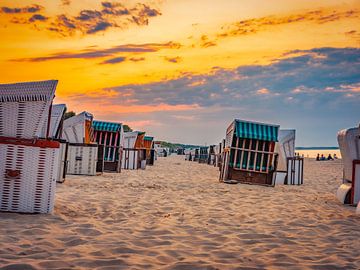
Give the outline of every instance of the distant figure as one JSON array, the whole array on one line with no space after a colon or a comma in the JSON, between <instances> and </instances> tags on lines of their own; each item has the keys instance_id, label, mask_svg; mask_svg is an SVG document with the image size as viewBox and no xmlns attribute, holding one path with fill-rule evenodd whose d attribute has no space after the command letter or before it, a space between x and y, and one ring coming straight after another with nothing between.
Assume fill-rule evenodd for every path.
<instances>
[{"instance_id":1,"label":"distant figure","mask_svg":"<svg viewBox=\"0 0 360 270\"><path fill-rule=\"evenodd\" d=\"M322 161L326 160L325 156L322 154L320 158L320 161Z\"/></svg>"},{"instance_id":2,"label":"distant figure","mask_svg":"<svg viewBox=\"0 0 360 270\"><path fill-rule=\"evenodd\" d=\"M316 159L316 161L319 161L320 159L320 154L318 152Z\"/></svg>"},{"instance_id":3,"label":"distant figure","mask_svg":"<svg viewBox=\"0 0 360 270\"><path fill-rule=\"evenodd\" d=\"M333 158L330 153L327 158L327 160L333 160Z\"/></svg>"},{"instance_id":4,"label":"distant figure","mask_svg":"<svg viewBox=\"0 0 360 270\"><path fill-rule=\"evenodd\" d=\"M336 154L335 152L333 158L335 159L339 159L338 158Z\"/></svg>"}]
</instances>

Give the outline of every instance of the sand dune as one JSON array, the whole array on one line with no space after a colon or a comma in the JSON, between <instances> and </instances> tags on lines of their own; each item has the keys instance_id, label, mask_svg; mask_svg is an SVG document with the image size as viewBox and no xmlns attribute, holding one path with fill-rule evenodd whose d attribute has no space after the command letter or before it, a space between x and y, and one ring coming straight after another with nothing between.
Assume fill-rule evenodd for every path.
<instances>
[{"instance_id":1,"label":"sand dune","mask_svg":"<svg viewBox=\"0 0 360 270\"><path fill-rule=\"evenodd\" d=\"M342 171L341 161L317 162L307 159L305 163L305 184L301 186L277 186L273 188L245 185L227 185L218 183L218 169L211 166L184 161L179 155L159 159L155 166L149 167L144 171L124 171L120 174L106 174L95 177L69 176L66 182L57 186L56 205L53 215L24 215L0 212L0 265L7 269L192 269L360 269L360 216L355 215L355 208L344 206L337 202L334 194L340 182Z\"/></svg>"}]
</instances>

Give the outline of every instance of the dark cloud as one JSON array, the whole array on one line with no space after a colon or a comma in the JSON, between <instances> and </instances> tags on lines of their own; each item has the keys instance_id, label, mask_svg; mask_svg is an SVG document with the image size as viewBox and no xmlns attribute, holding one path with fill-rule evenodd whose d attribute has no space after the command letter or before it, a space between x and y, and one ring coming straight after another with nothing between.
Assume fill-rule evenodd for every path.
<instances>
[{"instance_id":1,"label":"dark cloud","mask_svg":"<svg viewBox=\"0 0 360 270\"><path fill-rule=\"evenodd\" d=\"M29 22L44 21L46 21L48 18L40 14L34 14L29 20Z\"/></svg>"},{"instance_id":2,"label":"dark cloud","mask_svg":"<svg viewBox=\"0 0 360 270\"><path fill-rule=\"evenodd\" d=\"M181 61L183 59L180 57L164 57L165 60L172 63L177 63Z\"/></svg>"},{"instance_id":3,"label":"dark cloud","mask_svg":"<svg viewBox=\"0 0 360 270\"><path fill-rule=\"evenodd\" d=\"M5 7L1 7L0 9L1 13L12 14L29 13L35 13L40 11L43 10L43 7L39 5L34 4L34 5L23 7L17 8Z\"/></svg>"},{"instance_id":4,"label":"dark cloud","mask_svg":"<svg viewBox=\"0 0 360 270\"><path fill-rule=\"evenodd\" d=\"M123 62L126 60L126 57L117 57L113 58L103 61L101 64L115 64Z\"/></svg>"},{"instance_id":5,"label":"dark cloud","mask_svg":"<svg viewBox=\"0 0 360 270\"><path fill-rule=\"evenodd\" d=\"M127 7L123 4L119 2L102 2L100 9L91 10L87 9L81 10L77 15L73 16L62 14L47 18L44 16L40 18L39 16L28 18L29 24L47 19L48 23L43 29L57 33L63 36L71 36L77 33L81 33L83 35L90 35L113 28L119 28L124 29L133 24L140 26L148 25L150 18L162 15L158 9L145 4L138 3L132 6ZM1 7L1 13L13 14L28 13L35 13L44 8L38 5L32 5L32 6L20 8ZM22 20L18 18L10 18L9 22L18 23L22 22ZM71 1L62 1L62 5L68 5Z\"/></svg>"},{"instance_id":6,"label":"dark cloud","mask_svg":"<svg viewBox=\"0 0 360 270\"><path fill-rule=\"evenodd\" d=\"M135 54L143 53L147 53L156 52L163 49L177 49L181 47L181 44L172 42L168 42L166 43L156 43L136 44L132 44L120 45L105 49L99 49L95 47L91 47L77 52L61 52L45 56L30 58L14 59L11 61L25 62L39 62L52 60L67 59L90 59L108 57L115 56L119 53L137 53ZM138 61L143 60L142 58L132 58L131 61Z\"/></svg>"},{"instance_id":7,"label":"dark cloud","mask_svg":"<svg viewBox=\"0 0 360 270\"><path fill-rule=\"evenodd\" d=\"M112 26L112 24L108 22L102 21L100 22L99 22L92 28L87 31L87 34L91 34L101 31L103 31Z\"/></svg>"}]
</instances>

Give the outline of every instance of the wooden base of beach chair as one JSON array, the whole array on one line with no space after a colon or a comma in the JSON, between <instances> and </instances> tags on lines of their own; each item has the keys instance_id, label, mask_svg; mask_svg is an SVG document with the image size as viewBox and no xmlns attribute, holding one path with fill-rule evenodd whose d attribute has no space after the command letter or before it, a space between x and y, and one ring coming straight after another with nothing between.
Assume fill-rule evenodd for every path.
<instances>
[{"instance_id":1,"label":"wooden base of beach chair","mask_svg":"<svg viewBox=\"0 0 360 270\"><path fill-rule=\"evenodd\" d=\"M274 186L273 172L265 173L252 172L239 170L236 170L230 167L229 169L228 167L228 175L227 179L234 180L238 182L238 183L247 184L253 184L269 186ZM223 182L228 181L230 180L224 180L225 181Z\"/></svg>"}]
</instances>

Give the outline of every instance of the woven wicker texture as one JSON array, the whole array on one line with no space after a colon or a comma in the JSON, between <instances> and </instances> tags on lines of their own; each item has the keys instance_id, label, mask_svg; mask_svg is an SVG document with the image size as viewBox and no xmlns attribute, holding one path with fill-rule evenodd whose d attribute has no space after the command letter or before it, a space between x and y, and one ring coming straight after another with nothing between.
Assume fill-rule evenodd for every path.
<instances>
[{"instance_id":1,"label":"woven wicker texture","mask_svg":"<svg viewBox=\"0 0 360 270\"><path fill-rule=\"evenodd\" d=\"M49 213L53 210L56 181L59 166L59 149L55 148L44 148L28 146L8 144L0 143L0 160L5 161L0 163L0 174L2 178L0 182L0 210L5 211L29 213Z\"/></svg>"},{"instance_id":2,"label":"woven wicker texture","mask_svg":"<svg viewBox=\"0 0 360 270\"><path fill-rule=\"evenodd\" d=\"M98 152L98 147L92 146L85 146L87 145L81 146L69 145L68 152L68 163L67 174L82 175L96 175L96 167Z\"/></svg>"},{"instance_id":3,"label":"woven wicker texture","mask_svg":"<svg viewBox=\"0 0 360 270\"><path fill-rule=\"evenodd\" d=\"M33 82L9 84L0 84L0 136L23 138L46 137L46 132L49 119L49 109L53 100L57 83L56 79L51 81Z\"/></svg>"},{"instance_id":4,"label":"woven wicker texture","mask_svg":"<svg viewBox=\"0 0 360 270\"><path fill-rule=\"evenodd\" d=\"M63 130L62 139L64 139L71 143L84 143L85 141L86 135L87 133L91 133L91 131L87 130L86 129L86 122L88 121L92 122L93 117L91 113L86 112L82 112L82 113L65 120L63 126ZM93 134L89 134L90 137Z\"/></svg>"},{"instance_id":5,"label":"woven wicker texture","mask_svg":"<svg viewBox=\"0 0 360 270\"><path fill-rule=\"evenodd\" d=\"M66 105L64 104L56 104L58 105L53 105L51 109L50 125L49 132L49 137L53 138L57 138L58 132L61 127L60 126L62 120L64 116L66 109ZM44 132L46 131L45 129Z\"/></svg>"}]
</instances>

